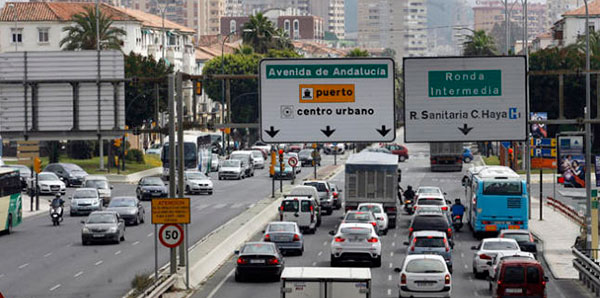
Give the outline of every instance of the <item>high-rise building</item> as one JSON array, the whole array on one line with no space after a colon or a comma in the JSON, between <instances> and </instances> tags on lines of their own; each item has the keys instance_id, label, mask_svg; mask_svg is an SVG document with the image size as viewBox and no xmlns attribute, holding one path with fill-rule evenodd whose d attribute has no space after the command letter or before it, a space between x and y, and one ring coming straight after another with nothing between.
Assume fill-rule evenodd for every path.
<instances>
[{"instance_id":1,"label":"high-rise building","mask_svg":"<svg viewBox=\"0 0 600 298\"><path fill-rule=\"evenodd\" d=\"M226 0L224 16L243 16L243 1L241 0Z\"/></svg>"},{"instance_id":2,"label":"high-rise building","mask_svg":"<svg viewBox=\"0 0 600 298\"><path fill-rule=\"evenodd\" d=\"M339 39L344 39L345 33L345 9L344 0L313 0L309 2L310 4L310 14L324 18L325 26L325 31L333 34Z\"/></svg>"},{"instance_id":3,"label":"high-rise building","mask_svg":"<svg viewBox=\"0 0 600 298\"><path fill-rule=\"evenodd\" d=\"M345 30L345 39L356 39L356 35L358 30L358 0L345 0L345 24L344 22ZM348 37L352 35L352 38Z\"/></svg>"},{"instance_id":4,"label":"high-rise building","mask_svg":"<svg viewBox=\"0 0 600 298\"><path fill-rule=\"evenodd\" d=\"M544 27L549 28L553 26L556 22L562 18L562 14L568 11L576 9L584 4L584 0L546 0L546 17Z\"/></svg>"},{"instance_id":5,"label":"high-rise building","mask_svg":"<svg viewBox=\"0 0 600 298\"><path fill-rule=\"evenodd\" d=\"M489 33L493 30L494 26L498 25L503 26L505 18L505 6L501 1L493 0L480 0L478 5L473 7L474 17L474 30L483 30ZM540 3L528 3L527 15L528 23L528 39L532 40L537 36L548 30L552 26L547 26L547 6ZM519 3L512 5L509 2L509 8L508 12L510 24L518 24L518 26L523 27L523 8Z\"/></svg>"}]
</instances>

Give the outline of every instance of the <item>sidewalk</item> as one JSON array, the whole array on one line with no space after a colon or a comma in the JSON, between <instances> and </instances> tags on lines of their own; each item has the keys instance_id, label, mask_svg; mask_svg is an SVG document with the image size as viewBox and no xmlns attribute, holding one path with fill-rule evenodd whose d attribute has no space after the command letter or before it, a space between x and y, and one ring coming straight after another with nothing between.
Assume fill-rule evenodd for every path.
<instances>
[{"instance_id":1,"label":"sidewalk","mask_svg":"<svg viewBox=\"0 0 600 298\"><path fill-rule=\"evenodd\" d=\"M110 183L137 183L141 178L151 176L156 176L162 174L163 168L161 167L157 167L134 173L127 175L109 174L105 174L105 175Z\"/></svg>"},{"instance_id":2,"label":"sidewalk","mask_svg":"<svg viewBox=\"0 0 600 298\"><path fill-rule=\"evenodd\" d=\"M52 197L42 196L40 196L39 200L39 204L40 210L35 211L35 196L34 198L33 207L34 211L30 211L31 203L31 201L30 196L25 193L22 193L22 213L23 219L40 214L44 213L48 213L49 207L49 203L47 199Z\"/></svg>"},{"instance_id":3,"label":"sidewalk","mask_svg":"<svg viewBox=\"0 0 600 298\"><path fill-rule=\"evenodd\" d=\"M529 221L529 229L540 242L537 246L543 246L543 249L538 248L542 253L544 259L553 275L556 279L578 279L578 273L571 263L574 257L571 251L571 247L575 242L576 237L580 234L579 226L565 216L544 203L543 210L543 220L539 221L539 198L532 197L531 219Z\"/></svg>"}]
</instances>

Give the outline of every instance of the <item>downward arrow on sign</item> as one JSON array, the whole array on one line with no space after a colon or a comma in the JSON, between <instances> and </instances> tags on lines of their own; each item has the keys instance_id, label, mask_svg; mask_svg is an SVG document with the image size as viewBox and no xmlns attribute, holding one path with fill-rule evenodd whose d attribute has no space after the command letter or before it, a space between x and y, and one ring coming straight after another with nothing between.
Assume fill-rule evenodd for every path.
<instances>
[{"instance_id":1,"label":"downward arrow on sign","mask_svg":"<svg viewBox=\"0 0 600 298\"><path fill-rule=\"evenodd\" d=\"M474 128L472 127L467 127L469 126L465 123L462 128L460 127L457 128L465 135L466 135Z\"/></svg>"}]
</instances>

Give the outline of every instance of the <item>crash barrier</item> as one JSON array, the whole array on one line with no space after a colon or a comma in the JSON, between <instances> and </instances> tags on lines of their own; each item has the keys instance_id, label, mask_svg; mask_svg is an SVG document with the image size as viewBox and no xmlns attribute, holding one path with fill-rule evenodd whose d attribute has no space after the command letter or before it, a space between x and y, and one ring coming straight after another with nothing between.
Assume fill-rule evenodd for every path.
<instances>
[{"instance_id":1,"label":"crash barrier","mask_svg":"<svg viewBox=\"0 0 600 298\"><path fill-rule=\"evenodd\" d=\"M579 275L579 279L588 289L594 293L596 297L600 297L600 262L594 259L590 255L590 253L595 251L581 249L574 246L572 248L572 252L576 258L572 260L574 268L578 271ZM598 250L595 250L596 254L598 253Z\"/></svg>"},{"instance_id":2,"label":"crash barrier","mask_svg":"<svg viewBox=\"0 0 600 298\"><path fill-rule=\"evenodd\" d=\"M573 208L563 203L562 202L551 197L547 197L547 201L546 201L548 205L559 211L566 216L577 223L578 225L583 226L585 225L585 217L581 215Z\"/></svg>"}]
</instances>

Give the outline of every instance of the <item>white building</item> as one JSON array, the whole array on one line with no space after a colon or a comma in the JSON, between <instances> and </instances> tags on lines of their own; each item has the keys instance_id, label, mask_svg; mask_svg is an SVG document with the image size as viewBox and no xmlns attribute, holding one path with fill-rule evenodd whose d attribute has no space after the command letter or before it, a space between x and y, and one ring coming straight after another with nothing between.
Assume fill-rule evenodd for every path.
<instances>
[{"instance_id":1,"label":"white building","mask_svg":"<svg viewBox=\"0 0 600 298\"><path fill-rule=\"evenodd\" d=\"M564 13L561 19L556 22L552 28L555 44L560 47L566 46L577 42L578 38L585 35L585 5L578 8ZM588 7L589 11L589 20L590 32L597 31L600 27L600 1L594 1L589 3Z\"/></svg>"}]
</instances>

